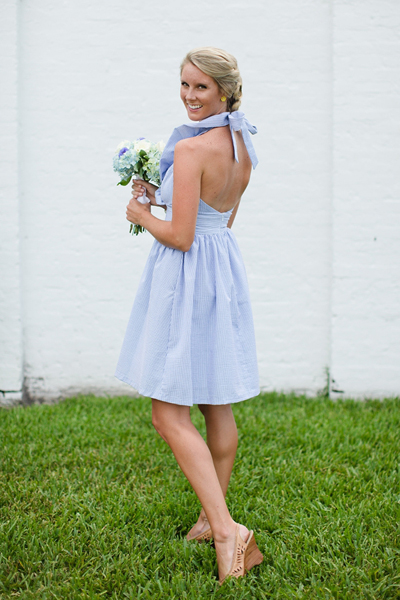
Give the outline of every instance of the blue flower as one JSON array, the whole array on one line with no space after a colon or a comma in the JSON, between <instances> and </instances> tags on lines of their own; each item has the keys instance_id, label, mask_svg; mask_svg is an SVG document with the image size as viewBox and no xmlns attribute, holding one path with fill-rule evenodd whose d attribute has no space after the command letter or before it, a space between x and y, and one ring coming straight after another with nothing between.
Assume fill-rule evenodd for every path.
<instances>
[{"instance_id":1,"label":"blue flower","mask_svg":"<svg viewBox=\"0 0 400 600\"><path fill-rule=\"evenodd\" d=\"M127 153L128 148L126 147L124 147L119 151L118 156L121 157L126 151Z\"/></svg>"}]
</instances>

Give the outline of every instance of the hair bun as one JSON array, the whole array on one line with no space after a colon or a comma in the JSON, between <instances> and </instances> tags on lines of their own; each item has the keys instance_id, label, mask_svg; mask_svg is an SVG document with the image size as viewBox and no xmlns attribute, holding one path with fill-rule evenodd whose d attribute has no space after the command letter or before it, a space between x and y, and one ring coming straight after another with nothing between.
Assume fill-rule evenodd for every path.
<instances>
[{"instance_id":1,"label":"hair bun","mask_svg":"<svg viewBox=\"0 0 400 600\"><path fill-rule=\"evenodd\" d=\"M228 103L228 110L231 112L238 110L241 104L242 90L242 82L239 71L237 70L236 69L237 84L235 89L231 97L229 98Z\"/></svg>"}]
</instances>

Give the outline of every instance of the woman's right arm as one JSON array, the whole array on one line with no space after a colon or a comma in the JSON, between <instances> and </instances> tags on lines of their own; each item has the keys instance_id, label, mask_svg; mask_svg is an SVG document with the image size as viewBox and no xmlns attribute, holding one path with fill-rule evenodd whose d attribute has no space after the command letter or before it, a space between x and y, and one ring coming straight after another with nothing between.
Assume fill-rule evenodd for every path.
<instances>
[{"instance_id":1,"label":"woman's right arm","mask_svg":"<svg viewBox=\"0 0 400 600\"><path fill-rule=\"evenodd\" d=\"M193 145L193 139L185 139L178 142L175 147L174 162L173 208L171 221L163 221L151 214L149 204L143 205L136 200L136 191L127 207L127 221L140 225L151 233L159 242L168 247L180 250L184 252L189 250L194 240L197 214L200 196L200 184L203 170L203 166L206 156L205 152L198 153ZM147 187L150 184L144 183L143 187Z\"/></svg>"}]
</instances>

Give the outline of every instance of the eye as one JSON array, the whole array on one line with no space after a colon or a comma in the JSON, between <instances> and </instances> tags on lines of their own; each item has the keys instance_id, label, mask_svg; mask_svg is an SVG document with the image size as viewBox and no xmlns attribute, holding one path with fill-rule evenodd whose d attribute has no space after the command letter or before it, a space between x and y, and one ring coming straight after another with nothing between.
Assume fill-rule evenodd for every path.
<instances>
[{"instance_id":1,"label":"eye","mask_svg":"<svg viewBox=\"0 0 400 600\"><path fill-rule=\"evenodd\" d=\"M207 89L207 86L203 84L199 84L199 86L198 87L202 89Z\"/></svg>"},{"instance_id":2,"label":"eye","mask_svg":"<svg viewBox=\"0 0 400 600\"><path fill-rule=\"evenodd\" d=\"M186 86L187 88L188 84L184 81L181 81L181 85L184 86Z\"/></svg>"}]
</instances>

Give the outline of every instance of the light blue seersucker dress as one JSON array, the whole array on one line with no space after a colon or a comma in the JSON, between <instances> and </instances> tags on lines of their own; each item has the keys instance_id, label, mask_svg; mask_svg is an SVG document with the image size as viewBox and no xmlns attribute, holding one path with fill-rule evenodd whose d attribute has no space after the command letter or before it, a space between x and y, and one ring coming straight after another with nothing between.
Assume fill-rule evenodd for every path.
<instances>
[{"instance_id":1,"label":"light blue seersucker dress","mask_svg":"<svg viewBox=\"0 0 400 600\"><path fill-rule=\"evenodd\" d=\"M221 213L200 200L194 241L188 253L169 248L154 240L139 286L130 317L115 375L119 379L133 386L140 394L178 405L209 404L215 405L235 403L255 396L259 393L259 384L253 321L246 274L241 254L234 235L227 225L231 212ZM230 125L236 161L237 153L233 130L241 130L253 167L258 163L249 134L257 131L245 118L242 112L225 112L175 129L164 150L160 165L162 184L157 194L157 202L167 205L166 220L172 220L173 156L175 144L181 139L199 135L215 127Z\"/></svg>"}]
</instances>

